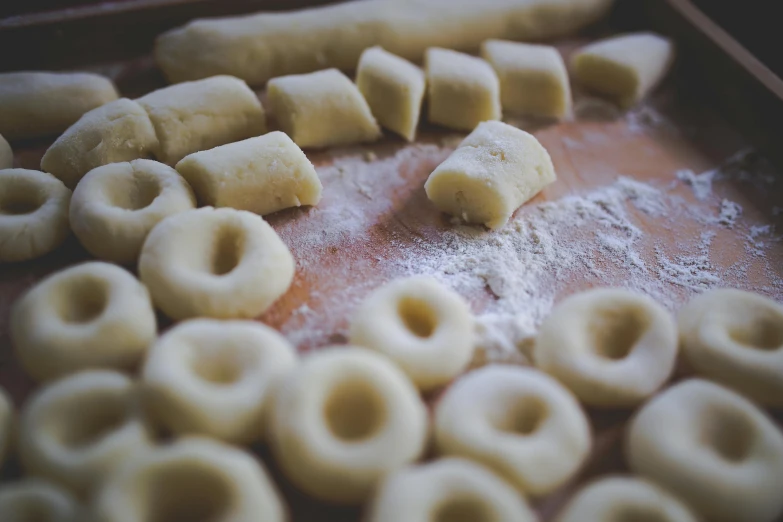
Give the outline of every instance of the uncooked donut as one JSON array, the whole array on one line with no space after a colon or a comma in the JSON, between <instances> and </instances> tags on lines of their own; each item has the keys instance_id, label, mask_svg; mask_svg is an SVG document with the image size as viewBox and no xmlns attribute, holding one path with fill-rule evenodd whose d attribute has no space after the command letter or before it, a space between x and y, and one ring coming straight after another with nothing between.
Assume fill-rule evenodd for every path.
<instances>
[{"instance_id":1,"label":"uncooked donut","mask_svg":"<svg viewBox=\"0 0 783 522\"><path fill-rule=\"evenodd\" d=\"M148 236L143 246L139 262L139 275L150 290L154 302L165 314L176 320L199 316L222 318L252 318L261 314L289 288L294 276L294 260L287 247L273 229L258 215L229 208L204 207L170 216L159 223Z\"/></svg>"},{"instance_id":2,"label":"uncooked donut","mask_svg":"<svg viewBox=\"0 0 783 522\"><path fill-rule=\"evenodd\" d=\"M672 374L678 351L677 328L673 319L663 307L648 297L625 290L601 288L575 294L558 304L541 326L535 343L534 356L536 366L557 378L585 403L593 406L610 407L632 406L640 403L657 391Z\"/></svg>"},{"instance_id":3,"label":"uncooked donut","mask_svg":"<svg viewBox=\"0 0 783 522\"><path fill-rule=\"evenodd\" d=\"M14 437L15 423L15 415L13 403L4 389L0 385L0 469L2 469L3 464L8 453Z\"/></svg>"},{"instance_id":4,"label":"uncooked donut","mask_svg":"<svg viewBox=\"0 0 783 522\"><path fill-rule=\"evenodd\" d=\"M436 405L435 416L435 434L436 446L440 454L470 458L487 466L505 478L522 493L537 496L545 495L560 486L577 472L588 455L591 444L590 428L586 416L571 393L551 377L534 369L519 367L491 365L469 373L457 380L446 392Z\"/></svg>"},{"instance_id":5,"label":"uncooked donut","mask_svg":"<svg viewBox=\"0 0 783 522\"><path fill-rule=\"evenodd\" d=\"M745 398L721 386L699 379L692 379L678 384L658 395L645 405L632 421L627 434L626 445L627 461L632 471L656 482L676 494L705 520L712 522L773 522L783 510L783 437L778 426L761 410Z\"/></svg>"},{"instance_id":6,"label":"uncooked donut","mask_svg":"<svg viewBox=\"0 0 783 522\"><path fill-rule=\"evenodd\" d=\"M416 460L424 450L427 436L427 411L414 386L396 366L381 355L356 347L332 347L323 349L309 356L286 378L275 394L272 409L270 440L273 453L287 477L302 490L319 499L339 503L358 503L368 498L379 481L389 472Z\"/></svg>"},{"instance_id":7,"label":"uncooked donut","mask_svg":"<svg viewBox=\"0 0 783 522\"><path fill-rule=\"evenodd\" d=\"M8 169L12 168L13 164L13 152L10 146L1 134L0 136L0 170L4 169Z\"/></svg>"},{"instance_id":8,"label":"uncooked donut","mask_svg":"<svg viewBox=\"0 0 783 522\"><path fill-rule=\"evenodd\" d=\"M73 266L44 278L15 303L11 316L10 332L17 357L24 368L35 379L41 381L50 380L85 369L97 368L132 369L138 364L156 335L156 319L147 289L127 271L114 265L101 262L89 262Z\"/></svg>"},{"instance_id":9,"label":"uncooked donut","mask_svg":"<svg viewBox=\"0 0 783 522\"><path fill-rule=\"evenodd\" d=\"M140 159L129 162L108 164L90 171L79 183L74 191L70 206L70 222L72 230L84 247L97 258L122 264L134 264L138 259L143 242L152 228L165 217L195 207L195 199L187 182L171 167L151 160Z\"/></svg>"},{"instance_id":10,"label":"uncooked donut","mask_svg":"<svg viewBox=\"0 0 783 522\"><path fill-rule=\"evenodd\" d=\"M83 522L82 511L73 497L64 491L46 482L36 479L26 479L21 481L5 483L0 486L0 519L4 522Z\"/></svg>"},{"instance_id":11,"label":"uncooked donut","mask_svg":"<svg viewBox=\"0 0 783 522\"><path fill-rule=\"evenodd\" d=\"M470 362L474 346L474 320L468 305L460 296L431 278L421 276L396 280L372 293L359 307L352 320L349 340L351 344L366 347L384 354L398 364L419 389L428 390L445 384L462 372Z\"/></svg>"},{"instance_id":12,"label":"uncooked donut","mask_svg":"<svg viewBox=\"0 0 783 522\"><path fill-rule=\"evenodd\" d=\"M68 208L72 192L60 181L51 175L38 171L23 169L0 170L0 262L15 262L33 259L48 253L59 247L69 234Z\"/></svg>"}]
</instances>

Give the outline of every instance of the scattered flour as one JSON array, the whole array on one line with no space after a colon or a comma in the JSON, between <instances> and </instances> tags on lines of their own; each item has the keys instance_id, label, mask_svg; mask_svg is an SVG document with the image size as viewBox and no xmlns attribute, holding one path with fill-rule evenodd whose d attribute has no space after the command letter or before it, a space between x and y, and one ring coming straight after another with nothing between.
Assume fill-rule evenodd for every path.
<instances>
[{"instance_id":1,"label":"scattered flour","mask_svg":"<svg viewBox=\"0 0 783 522\"><path fill-rule=\"evenodd\" d=\"M691 187L696 198L701 201L708 199L712 194L712 185L716 170L710 170L697 175L692 170L686 169L677 172L676 175L677 179L680 180Z\"/></svg>"}]
</instances>

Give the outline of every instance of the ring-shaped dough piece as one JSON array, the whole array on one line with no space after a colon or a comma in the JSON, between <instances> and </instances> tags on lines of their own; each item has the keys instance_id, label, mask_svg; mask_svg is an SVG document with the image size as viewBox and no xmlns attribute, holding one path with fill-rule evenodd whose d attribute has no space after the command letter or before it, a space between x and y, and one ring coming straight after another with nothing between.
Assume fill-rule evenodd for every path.
<instances>
[{"instance_id":1,"label":"ring-shaped dough piece","mask_svg":"<svg viewBox=\"0 0 783 522\"><path fill-rule=\"evenodd\" d=\"M331 347L308 356L293 372L289 373L275 393L272 409L270 441L273 453L286 476L296 485L307 493L322 500L345 504L359 503L368 498L381 479L391 471L417 460L425 448L428 430L428 417L426 408L412 383L391 361L373 352L355 347Z\"/></svg>"},{"instance_id":2,"label":"ring-shaped dough piece","mask_svg":"<svg viewBox=\"0 0 783 522\"><path fill-rule=\"evenodd\" d=\"M53 485L38 479L26 479L18 482L5 483L0 486L0 519L4 522L83 522L82 510L76 500L68 493Z\"/></svg>"},{"instance_id":3,"label":"ring-shaped dough piece","mask_svg":"<svg viewBox=\"0 0 783 522\"><path fill-rule=\"evenodd\" d=\"M127 458L134 454L148 450L152 443L149 432L142 415L138 385L127 376L113 371L91 370L68 376L41 389L26 403L20 415L19 430L19 452L22 463L28 474L44 477L69 489L79 496L88 495L96 488Z\"/></svg>"},{"instance_id":4,"label":"ring-shaped dough piece","mask_svg":"<svg viewBox=\"0 0 783 522\"><path fill-rule=\"evenodd\" d=\"M732 289L717 289L705 293L695 298L679 312L680 341L684 355L690 364L700 375L734 389L759 403L772 406L783 406L783 306L768 298L748 292Z\"/></svg>"},{"instance_id":5,"label":"ring-shaped dough piece","mask_svg":"<svg viewBox=\"0 0 783 522\"><path fill-rule=\"evenodd\" d=\"M71 228L83 246L92 254L101 259L121 264L135 264L147 235L156 224L169 215L195 208L195 198L188 183L171 167L151 160L140 159L129 162L107 164L90 171L79 183L74 191L69 211Z\"/></svg>"},{"instance_id":6,"label":"ring-shaped dough piece","mask_svg":"<svg viewBox=\"0 0 783 522\"><path fill-rule=\"evenodd\" d=\"M744 397L722 386L700 379L691 379L673 386L655 397L642 408L630 424L626 440L626 458L632 471L653 481L673 492L705 520L712 522L773 522L783 511L783 436L778 426L760 409Z\"/></svg>"},{"instance_id":7,"label":"ring-shaped dough piece","mask_svg":"<svg viewBox=\"0 0 783 522\"><path fill-rule=\"evenodd\" d=\"M468 458L484 464L506 479L523 494L542 496L552 491L576 474L588 455L591 445L591 434L587 419L574 396L552 377L531 368L491 365L469 373L459 379L446 391L435 409L435 435L436 447L440 454Z\"/></svg>"},{"instance_id":8,"label":"ring-shaped dough piece","mask_svg":"<svg viewBox=\"0 0 783 522\"><path fill-rule=\"evenodd\" d=\"M13 167L13 152L9 144L1 134L0 136L0 170L5 169L9 169Z\"/></svg>"},{"instance_id":9,"label":"ring-shaped dough piece","mask_svg":"<svg viewBox=\"0 0 783 522\"><path fill-rule=\"evenodd\" d=\"M170 216L159 223L148 236L143 246L139 262L139 275L150 290L154 303L169 317L178 320L199 316L222 318L253 318L267 310L290 286L294 273L294 259L287 247L269 224L256 214L229 208L204 207Z\"/></svg>"},{"instance_id":10,"label":"ring-shaped dough piece","mask_svg":"<svg viewBox=\"0 0 783 522\"><path fill-rule=\"evenodd\" d=\"M14 406L10 398L4 389L0 385L0 468L1 470L6 457L10 450L15 437L15 415Z\"/></svg>"},{"instance_id":11,"label":"ring-shaped dough piece","mask_svg":"<svg viewBox=\"0 0 783 522\"><path fill-rule=\"evenodd\" d=\"M105 484L94 503L94 510L97 520L104 522L194 521L199 520L214 522L284 522L288 519L283 501L263 466L255 457L241 450L216 441L194 437L182 439L170 445L157 448L130 459Z\"/></svg>"},{"instance_id":12,"label":"ring-shaped dough piece","mask_svg":"<svg viewBox=\"0 0 783 522\"><path fill-rule=\"evenodd\" d=\"M352 320L349 339L350 343L380 352L397 363L420 390L429 390L447 383L461 373L471 361L474 347L474 319L468 305L460 295L442 285L432 278L418 276L394 281L371 294L359 307Z\"/></svg>"},{"instance_id":13,"label":"ring-shaped dough piece","mask_svg":"<svg viewBox=\"0 0 783 522\"><path fill-rule=\"evenodd\" d=\"M52 251L62 244L69 234L68 210L72 192L54 176L39 171L23 169L0 170L0 262L15 262L28 260L39 257Z\"/></svg>"},{"instance_id":14,"label":"ring-shaped dough piece","mask_svg":"<svg viewBox=\"0 0 783 522\"><path fill-rule=\"evenodd\" d=\"M271 328L254 321L224 321L209 319L194 319L179 324L164 334L151 347L142 374L145 406L157 422L176 434L202 434L231 443L246 444L260 440L264 435L271 396L280 379L295 366L297 359L295 349L284 337Z\"/></svg>"},{"instance_id":15,"label":"ring-shaped dough piece","mask_svg":"<svg viewBox=\"0 0 783 522\"><path fill-rule=\"evenodd\" d=\"M635 478L619 476L613 476L594 481L581 489L574 495L556 518L556 522L644 522L699 522L684 504L668 492L649 482Z\"/></svg>"},{"instance_id":16,"label":"ring-shaped dough piece","mask_svg":"<svg viewBox=\"0 0 783 522\"><path fill-rule=\"evenodd\" d=\"M73 266L49 276L41 281L15 303L11 316L11 336L18 359L27 372L36 380L45 381L85 369L104 368L123 370L135 369L157 334L156 318L148 291L132 274L117 266L101 262L89 262Z\"/></svg>"},{"instance_id":17,"label":"ring-shaped dough piece","mask_svg":"<svg viewBox=\"0 0 783 522\"><path fill-rule=\"evenodd\" d=\"M496 475L479 464L459 458L446 458L424 465L408 467L391 474L382 482L370 508L367 522L448 522L452 521L479 522L537 522L538 518L519 493Z\"/></svg>"},{"instance_id":18,"label":"ring-shaped dough piece","mask_svg":"<svg viewBox=\"0 0 783 522\"><path fill-rule=\"evenodd\" d=\"M558 304L541 326L535 343L534 356L536 366L555 377L574 392L580 400L589 405L603 407L621 407L639 404L658 390L672 374L678 351L677 328L674 320L664 308L648 297L625 290L600 288L573 295Z\"/></svg>"}]
</instances>

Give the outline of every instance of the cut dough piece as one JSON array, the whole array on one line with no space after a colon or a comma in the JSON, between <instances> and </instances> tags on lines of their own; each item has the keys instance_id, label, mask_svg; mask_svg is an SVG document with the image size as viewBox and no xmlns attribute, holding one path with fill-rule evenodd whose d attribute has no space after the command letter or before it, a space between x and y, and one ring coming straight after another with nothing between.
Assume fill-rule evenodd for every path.
<instances>
[{"instance_id":1,"label":"cut dough piece","mask_svg":"<svg viewBox=\"0 0 783 522\"><path fill-rule=\"evenodd\" d=\"M6 456L15 437L15 415L13 402L1 385L0 387L0 470L2 467Z\"/></svg>"},{"instance_id":2,"label":"cut dough piece","mask_svg":"<svg viewBox=\"0 0 783 522\"><path fill-rule=\"evenodd\" d=\"M193 153L177 163L176 170L193 186L200 203L218 207L229 207L254 212L261 215L269 214L285 208L304 205L316 205L321 199L322 186L314 167L299 147L283 132L275 131L263 136L221 146L210 150Z\"/></svg>"},{"instance_id":3,"label":"cut dough piece","mask_svg":"<svg viewBox=\"0 0 783 522\"><path fill-rule=\"evenodd\" d=\"M281 378L296 365L296 351L288 341L273 329L255 321L221 321L209 319L194 319L180 324L168 331L152 345L143 370L144 401L147 409L158 422L176 434L202 434L232 443L247 444L260 440L266 427L266 418L272 393Z\"/></svg>"},{"instance_id":4,"label":"cut dough piece","mask_svg":"<svg viewBox=\"0 0 783 522\"><path fill-rule=\"evenodd\" d=\"M272 409L270 440L273 453L285 474L296 485L315 498L340 503L360 503L369 497L380 480L391 471L417 460L424 450L427 436L427 411L414 386L398 368L386 358L367 350L351 347L334 347L320 350L309 356L286 378L275 394Z\"/></svg>"},{"instance_id":5,"label":"cut dough piece","mask_svg":"<svg viewBox=\"0 0 783 522\"><path fill-rule=\"evenodd\" d=\"M583 47L570 60L575 79L583 86L589 90L608 97L624 107L629 107L641 99L659 83L667 72L673 60L674 48L670 40L652 33L636 33L605 39Z\"/></svg>"},{"instance_id":6,"label":"cut dough piece","mask_svg":"<svg viewBox=\"0 0 783 522\"><path fill-rule=\"evenodd\" d=\"M719 289L707 292L695 298L682 309L679 315L680 339L684 355L695 370L709 379L719 382L744 394L759 403L772 406L783 406L783 306L768 298L745 291L730 289Z\"/></svg>"},{"instance_id":7,"label":"cut dough piece","mask_svg":"<svg viewBox=\"0 0 783 522\"><path fill-rule=\"evenodd\" d=\"M439 48L431 48L426 51L425 61L426 79L428 87L428 120L432 123L459 130L471 131L482 121L501 119L500 87L498 78L495 72L487 62L479 58L451 50Z\"/></svg>"},{"instance_id":8,"label":"cut dough piece","mask_svg":"<svg viewBox=\"0 0 783 522\"><path fill-rule=\"evenodd\" d=\"M484 464L513 484L521 493L538 496L551 492L575 475L587 457L591 447L591 436L587 419L573 395L558 382L544 373L529 368L495 365L491 365L469 373L457 380L446 392L435 408L435 435L436 447L441 454L465 457Z\"/></svg>"},{"instance_id":9,"label":"cut dough piece","mask_svg":"<svg viewBox=\"0 0 783 522\"><path fill-rule=\"evenodd\" d=\"M10 146L3 136L0 134L0 170L5 169L9 169L13 167L13 152Z\"/></svg>"},{"instance_id":10,"label":"cut dough piece","mask_svg":"<svg viewBox=\"0 0 783 522\"><path fill-rule=\"evenodd\" d=\"M108 480L94 502L95 519L105 522L191 521L230 522L251 521L264 522L284 522L288 520L283 502L272 481L261 463L251 455L239 449L214 441L198 438L187 438L142 454L132 459Z\"/></svg>"},{"instance_id":11,"label":"cut dough piece","mask_svg":"<svg viewBox=\"0 0 783 522\"><path fill-rule=\"evenodd\" d=\"M0 262L15 262L33 259L48 253L60 246L69 234L68 210L72 192L59 180L49 174L38 171L23 169L0 170Z\"/></svg>"},{"instance_id":12,"label":"cut dough piece","mask_svg":"<svg viewBox=\"0 0 783 522\"><path fill-rule=\"evenodd\" d=\"M380 129L372 114L369 106L357 87L342 73L334 68L309 74L285 76L269 81L267 90L270 107L282 130L291 137L296 144L303 148L310 147L314 148L376 141L381 135Z\"/></svg>"},{"instance_id":13,"label":"cut dough piece","mask_svg":"<svg viewBox=\"0 0 783 522\"><path fill-rule=\"evenodd\" d=\"M443 286L432 278L420 276L397 280L375 291L359 307L351 322L350 343L380 352L397 363L420 390L429 390L447 383L462 372L471 361L474 345L474 320L469 307L460 295Z\"/></svg>"},{"instance_id":14,"label":"cut dough piece","mask_svg":"<svg viewBox=\"0 0 783 522\"><path fill-rule=\"evenodd\" d=\"M538 518L523 498L512 487L488 470L473 462L457 458L447 458L423 465L405 468L390 475L383 481L369 510L368 522L424 522L428 521L503 522L537 522Z\"/></svg>"},{"instance_id":15,"label":"cut dough piece","mask_svg":"<svg viewBox=\"0 0 783 522\"><path fill-rule=\"evenodd\" d=\"M33 138L61 133L80 118L84 113L118 98L117 90L111 80L100 75L87 73L21 72L0 73L0 133L10 140Z\"/></svg>"},{"instance_id":16,"label":"cut dough piece","mask_svg":"<svg viewBox=\"0 0 783 522\"><path fill-rule=\"evenodd\" d=\"M483 224L492 229L504 226L515 210L556 179L555 170L548 152L533 136L517 128L501 122L492 121L482 123L462 141L456 150L431 173L425 185L427 196L439 210L457 217L469 223Z\"/></svg>"},{"instance_id":17,"label":"cut dough piece","mask_svg":"<svg viewBox=\"0 0 783 522\"><path fill-rule=\"evenodd\" d=\"M0 520L7 522L80 522L84 520L82 511L76 501L71 495L49 483L36 479L26 479L21 481L5 483L0 486Z\"/></svg>"},{"instance_id":18,"label":"cut dough piece","mask_svg":"<svg viewBox=\"0 0 783 522\"><path fill-rule=\"evenodd\" d=\"M692 379L678 384L661 393L646 404L631 422L626 439L627 461L632 471L648 478L673 491L705 520L713 522L740 522L745 521L770 522L777 519L783 510L783 436L776 424L749 400L721 386L699 379Z\"/></svg>"},{"instance_id":19,"label":"cut dough piece","mask_svg":"<svg viewBox=\"0 0 783 522\"><path fill-rule=\"evenodd\" d=\"M151 156L158 143L152 123L143 108L135 102L127 99L120 99L88 112L62 134L48 149L41 160L42 169L53 174L71 188L75 187L81 178L88 172L97 167L111 163L127 161Z\"/></svg>"},{"instance_id":20,"label":"cut dough piece","mask_svg":"<svg viewBox=\"0 0 783 522\"><path fill-rule=\"evenodd\" d=\"M122 264L136 264L143 243L150 230L163 218L195 207L195 199L187 182L171 167L151 160L139 159L129 162L107 164L90 171L79 183L74 191L70 207L70 221L73 232L88 251L98 258Z\"/></svg>"},{"instance_id":21,"label":"cut dough piece","mask_svg":"<svg viewBox=\"0 0 783 522\"><path fill-rule=\"evenodd\" d=\"M673 372L678 350L677 327L667 310L648 297L625 290L601 288L587 291L573 295L558 304L541 326L535 343L534 356L536 366L558 379L586 404L603 407L620 407L637 405L660 389Z\"/></svg>"},{"instance_id":22,"label":"cut dough piece","mask_svg":"<svg viewBox=\"0 0 783 522\"><path fill-rule=\"evenodd\" d=\"M555 118L563 118L570 115L572 103L568 73L561 55L555 47L498 40L488 40L482 44L481 53L483 58L489 62L499 77L502 108L507 111L527 115Z\"/></svg>"},{"instance_id":23,"label":"cut dough piece","mask_svg":"<svg viewBox=\"0 0 783 522\"><path fill-rule=\"evenodd\" d=\"M183 83L159 89L136 100L147 112L154 126L160 144L155 154L157 159L172 166L189 154L266 133L265 115L261 103L255 94L242 80L229 76L217 76L203 80Z\"/></svg>"},{"instance_id":24,"label":"cut dough piece","mask_svg":"<svg viewBox=\"0 0 783 522\"><path fill-rule=\"evenodd\" d=\"M256 214L227 208L204 207L170 216L159 223L148 236L143 246L139 262L139 275L150 290L154 303L169 317L178 320L199 316L222 318L254 318L268 309L289 287L293 279L295 265L291 253L271 226Z\"/></svg>"},{"instance_id":25,"label":"cut dough piece","mask_svg":"<svg viewBox=\"0 0 783 522\"><path fill-rule=\"evenodd\" d=\"M95 368L132 369L137 365L156 335L156 319L147 289L132 275L122 268L104 262L88 262L71 267L46 277L15 303L11 316L11 336L18 359L27 372L35 379L41 381L53 379L85 369Z\"/></svg>"},{"instance_id":26,"label":"cut dough piece","mask_svg":"<svg viewBox=\"0 0 783 522\"><path fill-rule=\"evenodd\" d=\"M363 51L358 65L356 83L360 91L367 101L373 114L380 124L405 138L409 141L413 141L419 120L421 107L425 91L425 79L423 71L415 65L379 47L373 47Z\"/></svg>"}]
</instances>

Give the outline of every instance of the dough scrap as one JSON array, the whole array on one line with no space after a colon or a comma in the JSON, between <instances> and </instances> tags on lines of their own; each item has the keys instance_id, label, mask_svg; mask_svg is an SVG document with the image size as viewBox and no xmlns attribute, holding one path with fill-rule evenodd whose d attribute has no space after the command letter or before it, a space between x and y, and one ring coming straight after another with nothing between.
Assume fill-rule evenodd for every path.
<instances>
[{"instance_id":1,"label":"dough scrap","mask_svg":"<svg viewBox=\"0 0 783 522\"><path fill-rule=\"evenodd\" d=\"M20 481L5 483L0 487L0 520L7 522L82 522L84 513L73 497L65 491L49 483L36 478L28 478Z\"/></svg>"},{"instance_id":2,"label":"dough scrap","mask_svg":"<svg viewBox=\"0 0 783 522\"><path fill-rule=\"evenodd\" d=\"M4 461L10 450L15 434L15 414L13 402L3 387L0 385L0 468L2 468Z\"/></svg>"},{"instance_id":3,"label":"dough scrap","mask_svg":"<svg viewBox=\"0 0 783 522\"><path fill-rule=\"evenodd\" d=\"M0 133L0 170L5 169L9 169L13 167L13 152L10 146L3 136Z\"/></svg>"}]
</instances>

